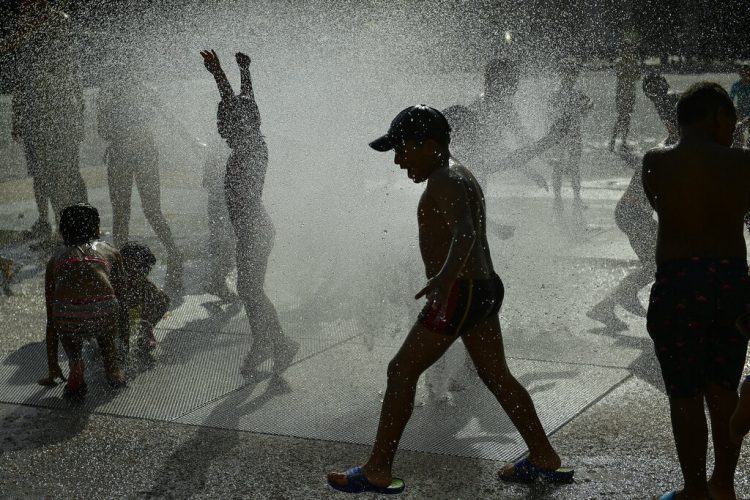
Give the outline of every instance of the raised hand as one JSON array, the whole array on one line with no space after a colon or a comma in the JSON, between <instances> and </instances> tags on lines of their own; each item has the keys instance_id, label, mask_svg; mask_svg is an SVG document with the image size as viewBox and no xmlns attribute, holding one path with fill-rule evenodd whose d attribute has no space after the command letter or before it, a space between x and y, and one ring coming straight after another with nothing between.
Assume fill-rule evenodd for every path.
<instances>
[{"instance_id":1,"label":"raised hand","mask_svg":"<svg viewBox=\"0 0 750 500\"><path fill-rule=\"evenodd\" d=\"M242 68L244 68L249 67L249 66L251 62L251 58L247 55L241 52L237 52L235 55L236 61L238 65Z\"/></svg>"},{"instance_id":2,"label":"raised hand","mask_svg":"<svg viewBox=\"0 0 750 500\"><path fill-rule=\"evenodd\" d=\"M206 50L199 52L203 58L206 69L213 74L215 74L221 70L220 62L218 56L214 50Z\"/></svg>"}]
</instances>

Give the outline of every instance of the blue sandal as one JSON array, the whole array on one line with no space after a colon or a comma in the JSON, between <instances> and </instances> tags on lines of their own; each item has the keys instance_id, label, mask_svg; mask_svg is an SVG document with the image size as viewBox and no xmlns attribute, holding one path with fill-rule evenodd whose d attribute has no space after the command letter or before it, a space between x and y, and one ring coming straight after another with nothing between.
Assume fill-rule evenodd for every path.
<instances>
[{"instance_id":1,"label":"blue sandal","mask_svg":"<svg viewBox=\"0 0 750 500\"><path fill-rule=\"evenodd\" d=\"M677 492L676 491L672 491L662 495L659 500L675 500Z\"/></svg>"},{"instance_id":2,"label":"blue sandal","mask_svg":"<svg viewBox=\"0 0 750 500\"><path fill-rule=\"evenodd\" d=\"M337 491L348 493L357 493L370 492L382 494L397 494L403 492L405 488L403 480L397 478L393 478L390 485L385 487L376 486L367 479L361 467L357 466L346 471L347 485L341 485L328 479L328 484Z\"/></svg>"},{"instance_id":3,"label":"blue sandal","mask_svg":"<svg viewBox=\"0 0 750 500\"><path fill-rule=\"evenodd\" d=\"M498 475L499 479L510 482L530 483L540 478L553 483L563 483L572 482L574 475L574 470L571 468L563 467L556 469L547 469L541 468L535 465L527 458L523 458L513 464L513 471L512 475Z\"/></svg>"}]
</instances>

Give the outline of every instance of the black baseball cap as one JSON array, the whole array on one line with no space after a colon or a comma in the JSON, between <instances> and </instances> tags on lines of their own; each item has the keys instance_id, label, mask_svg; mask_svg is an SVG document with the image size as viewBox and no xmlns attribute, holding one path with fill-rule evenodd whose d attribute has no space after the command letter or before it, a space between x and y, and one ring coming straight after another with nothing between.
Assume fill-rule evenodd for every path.
<instances>
[{"instance_id":1,"label":"black baseball cap","mask_svg":"<svg viewBox=\"0 0 750 500\"><path fill-rule=\"evenodd\" d=\"M401 111L393 120L386 134L369 143L370 147L381 152L389 151L407 139L412 139L420 141L431 139L449 141L451 128L445 116L439 110L423 104L415 106L411 106Z\"/></svg>"}]
</instances>

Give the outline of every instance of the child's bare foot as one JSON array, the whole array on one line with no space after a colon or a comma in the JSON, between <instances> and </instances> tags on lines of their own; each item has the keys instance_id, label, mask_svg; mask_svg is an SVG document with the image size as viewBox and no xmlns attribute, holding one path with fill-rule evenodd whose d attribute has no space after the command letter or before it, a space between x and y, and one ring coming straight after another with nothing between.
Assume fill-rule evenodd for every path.
<instances>
[{"instance_id":1,"label":"child's bare foot","mask_svg":"<svg viewBox=\"0 0 750 500\"><path fill-rule=\"evenodd\" d=\"M38 380L37 383L42 386L51 387L55 387L57 384L57 377L49 376L48 376Z\"/></svg>"},{"instance_id":2,"label":"child's bare foot","mask_svg":"<svg viewBox=\"0 0 750 500\"><path fill-rule=\"evenodd\" d=\"M67 381L66 377L63 374L59 367L55 370L51 370L48 376L38 380L37 383L40 385L50 387L54 387L57 385L57 381L58 377L62 381Z\"/></svg>"}]
</instances>

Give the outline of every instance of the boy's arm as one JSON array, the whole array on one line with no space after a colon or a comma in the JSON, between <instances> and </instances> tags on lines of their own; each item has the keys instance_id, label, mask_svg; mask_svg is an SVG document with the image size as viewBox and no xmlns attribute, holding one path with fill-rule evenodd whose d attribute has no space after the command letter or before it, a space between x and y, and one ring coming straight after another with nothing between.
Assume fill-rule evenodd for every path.
<instances>
[{"instance_id":1,"label":"boy's arm","mask_svg":"<svg viewBox=\"0 0 750 500\"><path fill-rule=\"evenodd\" d=\"M428 185L428 194L435 203L445 219L453 228L450 247L442 268L415 297L415 300L425 295L433 303L433 307L440 310L444 313L447 307L447 300L451 289L463 268L471 252L477 237L477 232L474 226L468 194L464 185L459 179L455 179L448 171L430 180L431 185Z\"/></svg>"},{"instance_id":2,"label":"boy's arm","mask_svg":"<svg viewBox=\"0 0 750 500\"><path fill-rule=\"evenodd\" d=\"M225 73L221 67L218 56L214 50L209 51L207 50L200 53L203 58L205 67L214 77L222 100L227 100L234 97L234 93Z\"/></svg>"}]
</instances>

